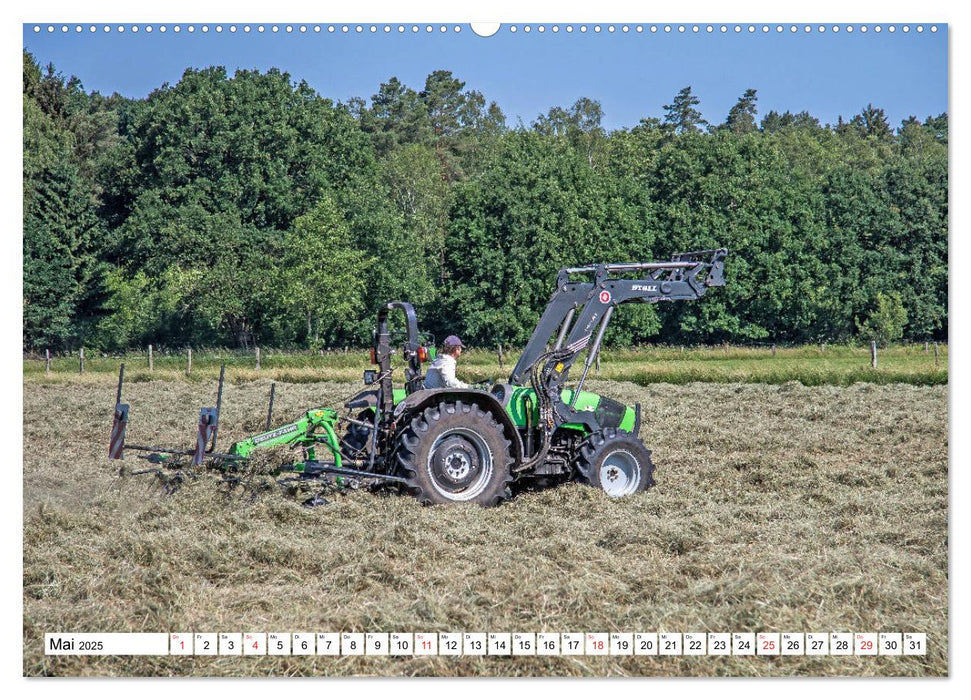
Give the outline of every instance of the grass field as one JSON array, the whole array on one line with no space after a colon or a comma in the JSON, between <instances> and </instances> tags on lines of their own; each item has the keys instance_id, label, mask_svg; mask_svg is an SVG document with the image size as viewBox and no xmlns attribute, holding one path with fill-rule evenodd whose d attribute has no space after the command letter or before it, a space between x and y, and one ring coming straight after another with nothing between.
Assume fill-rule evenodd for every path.
<instances>
[{"instance_id":1,"label":"grass field","mask_svg":"<svg viewBox=\"0 0 971 700\"><path fill-rule=\"evenodd\" d=\"M593 373L598 379L626 381L645 386L659 382L677 384L696 382L740 383L747 382L778 384L796 380L807 386L846 385L858 382L882 384L901 383L932 385L947 384L947 345L939 345L937 358L932 344L925 353L924 344L895 346L878 351L878 369L871 368L870 348L857 346L817 345L778 349L731 346L692 348L654 346L602 351L601 371ZM187 358L185 354L154 354L151 373L145 352L110 358L88 354L83 375L79 375L78 357L54 357L49 376L43 359L24 359L23 375L28 381L105 382L105 375L117 375L120 363L125 362L127 380L136 382L157 380L204 381L217 377L221 363L226 365L230 379L244 381L266 378L292 383L330 381L357 381L368 364L367 351L330 352L323 355L301 354L263 349L261 353L261 371L256 371L254 354L227 350L194 352L191 375L186 376ZM463 354L460 370L471 381L508 377L519 351L507 348L501 368L495 350L475 349Z\"/></svg>"},{"instance_id":2,"label":"grass field","mask_svg":"<svg viewBox=\"0 0 971 700\"><path fill-rule=\"evenodd\" d=\"M353 492L335 494L327 506L308 510L280 493L223 493L214 475L203 473L169 497L148 476L120 478L105 456L115 389L112 369L52 381L28 372L24 394L24 674L29 675L547 675L940 676L948 674L948 407L946 386L859 383L844 387L746 383L648 384L610 380L606 354L602 374L588 388L645 407L641 435L654 451L658 484L648 493L617 501L577 484L521 495L496 509L421 507L409 498ZM55 631L509 631L777 631L912 631L928 633L926 657L757 657L311 658L48 657L42 653L43 634ZM215 385L201 371L198 380L138 381L125 388L132 410L129 442L188 443L201 405L212 405ZM262 426L270 376L282 382L282 370L253 382L237 376L226 390L220 441L223 446ZM331 406L358 389L359 381L277 384L276 414L281 420L315 406ZM128 467L142 465L129 454Z\"/></svg>"}]
</instances>

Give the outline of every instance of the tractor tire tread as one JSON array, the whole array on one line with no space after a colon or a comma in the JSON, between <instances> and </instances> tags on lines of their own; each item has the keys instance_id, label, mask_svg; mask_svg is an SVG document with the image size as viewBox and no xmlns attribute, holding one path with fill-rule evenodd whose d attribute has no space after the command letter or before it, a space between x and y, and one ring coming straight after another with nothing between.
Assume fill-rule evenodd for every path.
<instances>
[{"instance_id":1,"label":"tractor tire tread","mask_svg":"<svg viewBox=\"0 0 971 700\"><path fill-rule=\"evenodd\" d=\"M600 466L605 457L617 449L622 448L636 460L639 468L639 480L630 493L644 492L656 484L653 477L655 468L651 460L651 452L638 437L625 431L614 428L607 428L593 433L581 444L576 464L577 478L580 482L602 489L600 481Z\"/></svg>"},{"instance_id":2,"label":"tractor tire tread","mask_svg":"<svg viewBox=\"0 0 971 700\"><path fill-rule=\"evenodd\" d=\"M400 474L408 481L407 489L423 504L430 505L464 502L469 502L488 507L496 506L510 495L509 485L513 478L510 467L512 463L511 449L512 443L504 434L502 426L491 413L483 410L477 405L460 401L444 401L435 406L430 406L416 414L401 435L396 456ZM429 458L429 450L439 436L456 427L467 427L470 425L483 434L483 440L488 441L493 463L493 474L480 493L467 501L445 497L431 482L431 477L423 467Z\"/></svg>"}]
</instances>

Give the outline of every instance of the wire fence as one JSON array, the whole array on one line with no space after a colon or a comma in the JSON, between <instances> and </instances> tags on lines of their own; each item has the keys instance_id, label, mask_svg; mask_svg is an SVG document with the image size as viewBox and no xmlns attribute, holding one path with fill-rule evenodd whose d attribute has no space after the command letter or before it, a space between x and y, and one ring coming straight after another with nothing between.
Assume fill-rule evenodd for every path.
<instances>
[{"instance_id":1,"label":"wire fence","mask_svg":"<svg viewBox=\"0 0 971 700\"><path fill-rule=\"evenodd\" d=\"M353 369L369 362L369 348L341 347L310 350L290 348L179 348L150 346L118 353L91 352L82 347L78 349L23 353L24 372L56 372L115 371L121 361L130 367L153 372L157 370L181 370L190 375L196 369L225 365L230 368L253 371L310 368ZM945 360L948 344L929 340L878 347L874 341L867 345L826 343L800 344L751 342L714 345L687 345L645 344L622 347L603 347L595 361L599 372L601 355L607 360L618 361L739 358L744 359L787 357L867 357L875 370L884 352L933 357L938 368ZM512 368L523 348L496 343L493 347L473 347L463 355L463 363L470 365L498 365L500 369Z\"/></svg>"}]
</instances>

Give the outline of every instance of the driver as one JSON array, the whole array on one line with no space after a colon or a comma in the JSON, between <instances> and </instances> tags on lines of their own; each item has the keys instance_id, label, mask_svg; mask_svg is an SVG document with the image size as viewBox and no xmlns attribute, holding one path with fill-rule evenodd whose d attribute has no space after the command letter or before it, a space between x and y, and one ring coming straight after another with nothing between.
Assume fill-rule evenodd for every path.
<instances>
[{"instance_id":1,"label":"driver","mask_svg":"<svg viewBox=\"0 0 971 700\"><path fill-rule=\"evenodd\" d=\"M468 389L470 385L461 381L456 378L456 361L462 353L464 346L460 338L455 335L449 335L444 342L442 351L428 368L425 378L425 387L429 389L440 388L457 388Z\"/></svg>"}]
</instances>

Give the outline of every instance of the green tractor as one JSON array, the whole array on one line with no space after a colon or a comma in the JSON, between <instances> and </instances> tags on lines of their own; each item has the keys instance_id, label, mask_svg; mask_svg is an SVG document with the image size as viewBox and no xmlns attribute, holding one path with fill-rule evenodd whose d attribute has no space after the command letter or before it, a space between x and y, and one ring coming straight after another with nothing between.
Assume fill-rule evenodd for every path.
<instances>
[{"instance_id":1,"label":"green tractor","mask_svg":"<svg viewBox=\"0 0 971 700\"><path fill-rule=\"evenodd\" d=\"M512 485L543 484L577 480L602 489L613 498L644 491L654 484L651 453L638 436L642 410L582 389L616 306L630 302L650 303L701 298L709 287L724 285L725 249L681 253L664 262L594 265L562 269L547 306L507 382L464 389L425 389L422 367L432 354L421 342L415 310L408 302L392 301L379 308L371 359L376 368L364 372L365 389L346 403L343 415L328 407L309 411L298 420L235 443L223 454L215 451L220 398L215 408L202 409L196 450L171 450L133 445L129 449L190 456L197 465L208 459L231 471L258 449L282 444L304 448L304 460L280 467L298 478L369 486L394 485L428 504L471 503L491 507L509 496ZM120 382L110 456L122 459L129 406L120 403ZM404 315L406 338L402 347L393 346L388 316L399 311ZM577 385L567 387L570 370L583 351L588 351ZM404 364L404 386L394 387L392 359L399 354Z\"/></svg>"}]
</instances>

